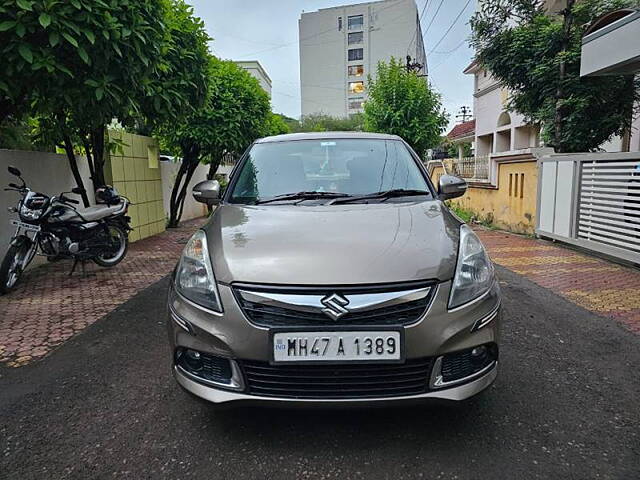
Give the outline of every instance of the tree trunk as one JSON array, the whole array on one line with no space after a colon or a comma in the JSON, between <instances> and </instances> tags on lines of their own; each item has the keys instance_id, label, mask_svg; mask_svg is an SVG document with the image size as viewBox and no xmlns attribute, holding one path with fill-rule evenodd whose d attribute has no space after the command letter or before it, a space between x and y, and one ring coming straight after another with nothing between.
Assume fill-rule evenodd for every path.
<instances>
[{"instance_id":1,"label":"tree trunk","mask_svg":"<svg viewBox=\"0 0 640 480\"><path fill-rule=\"evenodd\" d=\"M84 187L83 181L79 172L75 155L73 148L73 144L69 135L65 135L63 141L63 146L67 155L71 170L78 188L82 189L82 192L81 196L84 207L89 207L89 200L86 191Z\"/></svg>"},{"instance_id":2,"label":"tree trunk","mask_svg":"<svg viewBox=\"0 0 640 480\"><path fill-rule=\"evenodd\" d=\"M88 139L86 135L83 135L82 138L86 156L90 172L90 177L91 175L92 183L95 176L95 169L92 155L91 150L91 144Z\"/></svg>"},{"instance_id":3,"label":"tree trunk","mask_svg":"<svg viewBox=\"0 0 640 480\"><path fill-rule=\"evenodd\" d=\"M186 197L186 191L189 183L199 163L199 149L195 146L191 146L187 148L183 148L183 156L181 164L176 176L172 190L170 200L170 207L169 218L167 228L177 228L181 218Z\"/></svg>"},{"instance_id":4,"label":"tree trunk","mask_svg":"<svg viewBox=\"0 0 640 480\"><path fill-rule=\"evenodd\" d=\"M95 128L90 131L89 139L91 145L94 168L93 181L94 189L104 186L106 183L104 172L105 157L104 153L105 147L105 128L103 124L99 127Z\"/></svg>"},{"instance_id":5,"label":"tree trunk","mask_svg":"<svg viewBox=\"0 0 640 480\"><path fill-rule=\"evenodd\" d=\"M561 153L565 151L563 139L563 125L565 109L564 103L565 95L564 83L566 75L566 68L565 55L569 47L571 30L573 22L573 12L572 10L575 0L567 0L567 5L563 12L563 30L561 42L560 58L557 87L555 97L554 132L554 146L556 152Z\"/></svg>"},{"instance_id":6,"label":"tree trunk","mask_svg":"<svg viewBox=\"0 0 640 480\"><path fill-rule=\"evenodd\" d=\"M207 174L207 180L211 180L215 179L215 174L216 174L219 167L222 162L222 160L224 153L219 153L221 154L213 154L211 157L211 161L209 166L209 170Z\"/></svg>"}]
</instances>

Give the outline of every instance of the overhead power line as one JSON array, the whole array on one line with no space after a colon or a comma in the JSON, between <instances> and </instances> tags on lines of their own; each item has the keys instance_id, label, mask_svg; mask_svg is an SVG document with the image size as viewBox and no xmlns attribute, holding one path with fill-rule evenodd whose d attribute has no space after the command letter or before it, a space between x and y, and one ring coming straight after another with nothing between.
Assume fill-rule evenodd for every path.
<instances>
[{"instance_id":1,"label":"overhead power line","mask_svg":"<svg viewBox=\"0 0 640 480\"><path fill-rule=\"evenodd\" d=\"M278 45L273 46L273 47L250 53L241 55L235 58L240 58L247 57L289 46L291 46L295 44L321 35L335 30L335 27L304 37L294 41ZM390 8L397 6L397 2L391 2L390 4L376 11L376 13L379 13ZM405 15L403 14L393 19L390 23L394 23L398 19Z\"/></svg>"},{"instance_id":2,"label":"overhead power line","mask_svg":"<svg viewBox=\"0 0 640 480\"><path fill-rule=\"evenodd\" d=\"M443 4L444 0L441 0L430 22L425 30L425 32L423 32L423 38L425 37L428 31L433 23Z\"/></svg>"},{"instance_id":3,"label":"overhead power line","mask_svg":"<svg viewBox=\"0 0 640 480\"><path fill-rule=\"evenodd\" d=\"M430 54L431 53L437 49L441 42L445 39L448 34L452 29L460 18L471 2L471 0L467 0L466 4L464 6L460 12L458 14L449 27L445 32L440 39L428 53Z\"/></svg>"},{"instance_id":4,"label":"overhead power line","mask_svg":"<svg viewBox=\"0 0 640 480\"><path fill-rule=\"evenodd\" d=\"M418 28L421 24L422 19L429 4L429 0L426 0L423 8L418 18L417 25L411 40L407 48L407 54L408 54L412 44L416 38L417 36Z\"/></svg>"}]
</instances>

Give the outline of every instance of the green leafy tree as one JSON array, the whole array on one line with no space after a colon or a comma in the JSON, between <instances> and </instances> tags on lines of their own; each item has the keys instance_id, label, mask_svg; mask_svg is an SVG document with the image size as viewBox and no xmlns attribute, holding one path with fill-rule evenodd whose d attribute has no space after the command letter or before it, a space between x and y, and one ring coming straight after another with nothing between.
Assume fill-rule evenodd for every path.
<instances>
[{"instance_id":1,"label":"green leafy tree","mask_svg":"<svg viewBox=\"0 0 640 480\"><path fill-rule=\"evenodd\" d=\"M143 135L152 135L154 131L172 128L177 119L181 119L202 107L206 101L208 93L208 80L210 57L208 43L211 39L206 32L204 22L194 15L193 8L182 0L171 0L164 20L166 27L166 40L163 46L156 75L151 77L144 96L139 100L142 117L137 119L136 132Z\"/></svg>"},{"instance_id":2,"label":"green leafy tree","mask_svg":"<svg viewBox=\"0 0 640 480\"><path fill-rule=\"evenodd\" d=\"M293 131L298 132L311 132L334 131L362 131L364 128L364 118L362 114L354 114L347 117L335 117L323 114L311 114L303 116L299 122L294 126Z\"/></svg>"},{"instance_id":3,"label":"green leafy tree","mask_svg":"<svg viewBox=\"0 0 640 480\"><path fill-rule=\"evenodd\" d=\"M270 136L290 133L291 129L284 116L280 114L270 112L267 116L264 122L263 126L263 130L260 136Z\"/></svg>"},{"instance_id":4,"label":"green leafy tree","mask_svg":"<svg viewBox=\"0 0 640 480\"><path fill-rule=\"evenodd\" d=\"M256 139L263 135L266 123L270 121L271 113L268 96L254 77L233 62L220 60L212 56L210 62L208 80L208 100L202 108L186 116L170 130L166 132L164 144L177 155L182 157L181 167L173 187L170 202L170 215L168 227L176 227L181 217L188 185L199 162L209 163L208 179L213 179L219 166L225 155L238 156Z\"/></svg>"},{"instance_id":5,"label":"green leafy tree","mask_svg":"<svg viewBox=\"0 0 640 480\"><path fill-rule=\"evenodd\" d=\"M84 148L95 187L104 184L105 128L115 118L126 124L140 108L139 101L149 94L148 87L157 76L167 36L164 22L169 4L163 0L26 0L0 0L0 51L4 70L0 82L0 119L28 114L43 116L42 127L48 130L48 136L64 147L78 186L82 183L74 157L79 148ZM84 204L89 200L83 195Z\"/></svg>"},{"instance_id":6,"label":"green leafy tree","mask_svg":"<svg viewBox=\"0 0 640 480\"><path fill-rule=\"evenodd\" d=\"M439 144L441 134L447 124L448 116L442 107L440 95L432 89L426 79L411 71L407 71L403 63L392 57L389 63L379 62L377 69L377 75L375 81L369 76L369 97L364 106L364 122L365 130L375 132L394 134L398 135L405 139L419 155L424 155L427 149Z\"/></svg>"},{"instance_id":7,"label":"green leafy tree","mask_svg":"<svg viewBox=\"0 0 640 480\"><path fill-rule=\"evenodd\" d=\"M582 38L589 23L604 13L638 2L622 0L567 0L565 9L556 15L547 14L543 0L487 0L472 18L472 41L477 53L477 60L511 91L508 109L522 113L530 123L541 125L543 138L559 152L573 152L594 150L615 135L622 135L629 128L634 112L634 103L640 96L640 81L632 76L580 77L580 62Z\"/></svg>"}]
</instances>

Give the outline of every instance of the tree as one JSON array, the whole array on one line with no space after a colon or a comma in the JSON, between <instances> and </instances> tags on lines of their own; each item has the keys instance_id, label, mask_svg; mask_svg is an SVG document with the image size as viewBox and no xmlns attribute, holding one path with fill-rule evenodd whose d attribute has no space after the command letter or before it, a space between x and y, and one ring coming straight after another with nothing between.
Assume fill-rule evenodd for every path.
<instances>
[{"instance_id":1,"label":"tree","mask_svg":"<svg viewBox=\"0 0 640 480\"><path fill-rule=\"evenodd\" d=\"M270 122L274 122L271 113L268 96L254 77L233 62L220 60L211 56L208 75L208 100L202 108L184 117L167 132L163 141L173 152L182 157L182 164L172 191L168 227L176 227L179 222L187 193L187 186L200 162L209 163L208 179L213 179L224 155L239 155L257 138L264 134Z\"/></svg>"},{"instance_id":2,"label":"tree","mask_svg":"<svg viewBox=\"0 0 640 480\"><path fill-rule=\"evenodd\" d=\"M149 136L153 131L158 135L165 150L170 150L182 159L172 190L170 200L170 225L175 227L182 213L187 186L200 161L201 148L190 141L177 126L188 128L188 120L207 104L209 92L210 65L211 57L208 48L209 37L201 19L194 16L193 9L182 0L172 0L166 19L168 37L158 74L149 86L150 95L146 96L141 103L142 116L137 119L137 132Z\"/></svg>"},{"instance_id":3,"label":"tree","mask_svg":"<svg viewBox=\"0 0 640 480\"><path fill-rule=\"evenodd\" d=\"M369 97L364 106L364 126L367 131L386 133L399 135L409 143L419 155L424 155L427 149L438 145L441 134L447 124L448 116L442 107L440 94L431 89L429 83L415 72L407 71L403 63L392 57L389 63L379 62L377 69L377 76L375 80L369 77Z\"/></svg>"},{"instance_id":4,"label":"tree","mask_svg":"<svg viewBox=\"0 0 640 480\"><path fill-rule=\"evenodd\" d=\"M280 114L269 112L265 121L263 125L263 130L260 136L270 136L290 133L291 129L284 116Z\"/></svg>"},{"instance_id":5,"label":"tree","mask_svg":"<svg viewBox=\"0 0 640 480\"><path fill-rule=\"evenodd\" d=\"M207 43L212 40L206 32L204 22L194 15L193 8L182 0L171 0L165 18L167 38L159 62L158 72L150 79L145 96L140 99L140 108L142 115L136 119L136 132L142 135L150 135L155 131L168 128L172 128L177 119L181 119L205 105L207 96L210 55Z\"/></svg>"},{"instance_id":6,"label":"tree","mask_svg":"<svg viewBox=\"0 0 640 480\"><path fill-rule=\"evenodd\" d=\"M28 114L42 116L41 128L49 129L48 136L64 147L78 186L83 187L74 156L80 146L86 153L94 186L104 185L105 128L115 117L126 124L140 108L139 101L149 93L148 87L157 75L166 37L164 22L168 4L163 0L68 0L0 0L0 47L4 71L0 81L0 119ZM88 205L86 193L82 199Z\"/></svg>"},{"instance_id":7,"label":"tree","mask_svg":"<svg viewBox=\"0 0 640 480\"><path fill-rule=\"evenodd\" d=\"M347 117L335 117L323 114L312 114L303 116L299 122L292 129L296 132L311 132L334 131L362 131L364 127L364 119L362 114L354 114Z\"/></svg>"},{"instance_id":8,"label":"tree","mask_svg":"<svg viewBox=\"0 0 640 480\"><path fill-rule=\"evenodd\" d=\"M560 152L594 151L614 135L621 135L629 128L634 112L634 102L640 99L640 81L629 76L593 77L580 78L580 56L583 35L590 22L605 13L637 2L625 0L568 0L559 15L547 14L543 0L487 0L472 18L472 42L476 50L478 62L512 92L507 109L521 113L530 123L541 125L544 141Z\"/></svg>"}]
</instances>

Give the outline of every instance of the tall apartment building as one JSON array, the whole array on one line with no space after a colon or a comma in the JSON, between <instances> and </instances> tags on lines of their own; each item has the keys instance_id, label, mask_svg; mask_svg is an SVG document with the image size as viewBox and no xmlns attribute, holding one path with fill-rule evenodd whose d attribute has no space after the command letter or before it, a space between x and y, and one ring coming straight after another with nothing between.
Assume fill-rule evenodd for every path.
<instances>
[{"instance_id":1,"label":"tall apartment building","mask_svg":"<svg viewBox=\"0 0 640 480\"><path fill-rule=\"evenodd\" d=\"M404 61L407 55L424 66L421 73L426 74L426 57L415 0L383 0L373 2L339 6L301 14L299 24L300 74L301 85L302 115L321 113L343 117L362 111L362 105L367 97L367 75L375 77L376 67L379 61L388 61L392 56Z\"/></svg>"}]
</instances>

